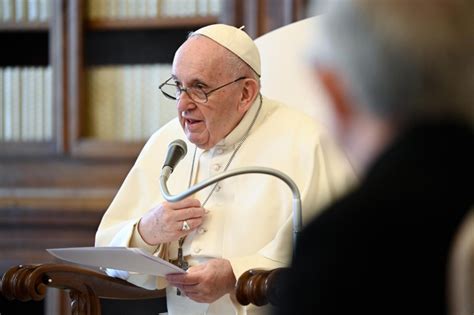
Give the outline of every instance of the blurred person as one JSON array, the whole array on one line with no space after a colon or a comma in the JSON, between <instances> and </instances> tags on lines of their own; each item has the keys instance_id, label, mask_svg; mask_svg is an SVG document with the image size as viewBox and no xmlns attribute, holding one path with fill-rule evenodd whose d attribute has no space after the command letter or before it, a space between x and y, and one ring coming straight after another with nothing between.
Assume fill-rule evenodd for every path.
<instances>
[{"instance_id":1,"label":"blurred person","mask_svg":"<svg viewBox=\"0 0 474 315\"><path fill-rule=\"evenodd\" d=\"M331 0L323 11L322 24L312 51L316 78L323 84L331 101L331 109L336 123L333 132L363 175L359 186L327 209L304 228L293 259L278 314L447 314L447 265L453 238L460 223L474 203L473 179L474 175L473 95L474 91L474 2L457 0L414 1L410 0Z\"/></svg>"}]
</instances>

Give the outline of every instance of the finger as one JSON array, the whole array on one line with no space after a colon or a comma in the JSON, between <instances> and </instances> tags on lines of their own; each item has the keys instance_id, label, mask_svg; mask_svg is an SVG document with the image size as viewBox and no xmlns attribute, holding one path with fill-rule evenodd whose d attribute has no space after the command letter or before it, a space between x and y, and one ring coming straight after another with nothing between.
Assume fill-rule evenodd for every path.
<instances>
[{"instance_id":1,"label":"finger","mask_svg":"<svg viewBox=\"0 0 474 315\"><path fill-rule=\"evenodd\" d=\"M186 286L194 286L198 285L198 282L194 281L196 280L182 279L183 278L175 279L169 279L167 276L167 280L170 285L183 288Z\"/></svg>"},{"instance_id":2,"label":"finger","mask_svg":"<svg viewBox=\"0 0 474 315\"><path fill-rule=\"evenodd\" d=\"M182 221L195 218L200 218L204 217L205 213L205 212L204 208L198 207L192 207L190 208L183 209L177 210L175 210L173 214L175 219L179 221Z\"/></svg>"},{"instance_id":3,"label":"finger","mask_svg":"<svg viewBox=\"0 0 474 315\"><path fill-rule=\"evenodd\" d=\"M203 221L202 217L198 219L190 219L182 221L179 221L177 225L177 230L184 232L183 234L187 234L186 235L195 230L202 225ZM186 224L187 222L187 227L189 228L186 228Z\"/></svg>"},{"instance_id":4,"label":"finger","mask_svg":"<svg viewBox=\"0 0 474 315\"><path fill-rule=\"evenodd\" d=\"M165 205L172 209L179 210L177 209L182 209L194 207L196 208L201 207L201 205L200 201L194 198L187 198L176 202L165 202Z\"/></svg>"},{"instance_id":5,"label":"finger","mask_svg":"<svg viewBox=\"0 0 474 315\"><path fill-rule=\"evenodd\" d=\"M186 273L187 274L170 274L166 275L166 279L171 285L176 286L188 286L195 285L199 284L199 280L198 278L194 276L190 276Z\"/></svg>"},{"instance_id":6,"label":"finger","mask_svg":"<svg viewBox=\"0 0 474 315\"><path fill-rule=\"evenodd\" d=\"M189 267L189 269L187 271L188 274L190 274L203 270L205 268L205 264L200 264L193 266Z\"/></svg>"}]
</instances>

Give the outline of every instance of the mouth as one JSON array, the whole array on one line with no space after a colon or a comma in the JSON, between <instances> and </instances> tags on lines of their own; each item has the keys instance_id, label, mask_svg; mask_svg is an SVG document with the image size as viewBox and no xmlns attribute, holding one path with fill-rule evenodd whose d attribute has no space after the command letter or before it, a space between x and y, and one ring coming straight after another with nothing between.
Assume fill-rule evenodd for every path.
<instances>
[{"instance_id":1,"label":"mouth","mask_svg":"<svg viewBox=\"0 0 474 315\"><path fill-rule=\"evenodd\" d=\"M203 120L194 119L190 118L186 118L182 117L184 118L184 123L185 127L188 131L192 132L200 130L202 126Z\"/></svg>"},{"instance_id":2,"label":"mouth","mask_svg":"<svg viewBox=\"0 0 474 315\"><path fill-rule=\"evenodd\" d=\"M194 125L199 123L203 121L202 120L198 120L187 118L186 117L185 122L188 125Z\"/></svg>"}]
</instances>

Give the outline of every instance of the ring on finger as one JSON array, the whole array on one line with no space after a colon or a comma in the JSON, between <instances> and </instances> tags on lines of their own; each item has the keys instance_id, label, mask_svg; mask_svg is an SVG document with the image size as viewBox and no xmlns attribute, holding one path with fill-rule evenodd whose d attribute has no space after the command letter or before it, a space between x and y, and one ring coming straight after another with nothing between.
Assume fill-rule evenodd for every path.
<instances>
[{"instance_id":1,"label":"ring on finger","mask_svg":"<svg viewBox=\"0 0 474 315\"><path fill-rule=\"evenodd\" d=\"M182 231L186 231L190 230L190 226L187 221L188 220L184 220L182 224L182 228L181 229Z\"/></svg>"}]
</instances>

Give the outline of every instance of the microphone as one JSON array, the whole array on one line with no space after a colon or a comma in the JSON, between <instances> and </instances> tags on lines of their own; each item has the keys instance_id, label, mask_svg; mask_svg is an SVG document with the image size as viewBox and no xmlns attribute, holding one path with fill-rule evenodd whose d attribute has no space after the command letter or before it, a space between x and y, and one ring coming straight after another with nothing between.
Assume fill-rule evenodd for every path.
<instances>
[{"instance_id":1,"label":"microphone","mask_svg":"<svg viewBox=\"0 0 474 315\"><path fill-rule=\"evenodd\" d=\"M178 163L183 159L187 152L187 147L184 141L180 139L176 139L169 144L167 153L165 161L162 168L162 175L167 180L171 174Z\"/></svg>"}]
</instances>

